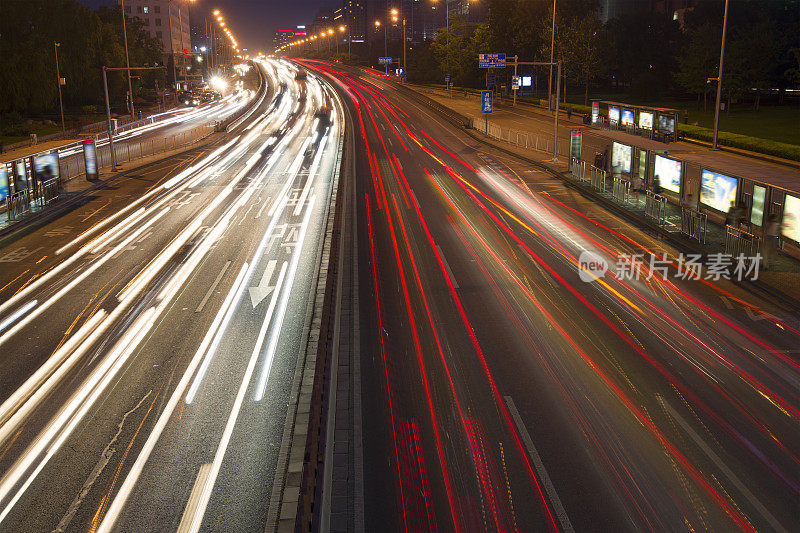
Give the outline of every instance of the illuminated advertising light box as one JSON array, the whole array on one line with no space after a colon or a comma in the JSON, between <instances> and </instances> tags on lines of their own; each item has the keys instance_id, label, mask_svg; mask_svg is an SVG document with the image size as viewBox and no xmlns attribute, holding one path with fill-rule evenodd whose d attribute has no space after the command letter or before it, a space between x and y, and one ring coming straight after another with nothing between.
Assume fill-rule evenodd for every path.
<instances>
[{"instance_id":1,"label":"illuminated advertising light box","mask_svg":"<svg viewBox=\"0 0 800 533\"><path fill-rule=\"evenodd\" d=\"M620 115L620 111L618 107L609 107L608 111L608 115L609 121L612 124L617 124L619 123Z\"/></svg>"},{"instance_id":2,"label":"illuminated advertising light box","mask_svg":"<svg viewBox=\"0 0 800 533\"><path fill-rule=\"evenodd\" d=\"M655 155L655 161L654 176L658 176L662 188L677 194L680 193L682 165L681 161L674 160L660 155Z\"/></svg>"},{"instance_id":3,"label":"illuminated advertising light box","mask_svg":"<svg viewBox=\"0 0 800 533\"><path fill-rule=\"evenodd\" d=\"M732 203L735 203L738 184L738 179L711 171L703 168L701 175L700 203L719 211L726 212L730 209Z\"/></svg>"},{"instance_id":4,"label":"illuminated advertising light box","mask_svg":"<svg viewBox=\"0 0 800 533\"><path fill-rule=\"evenodd\" d=\"M7 167L4 163L0 163L0 202L3 202L9 193L9 176L8 172Z\"/></svg>"},{"instance_id":5,"label":"illuminated advertising light box","mask_svg":"<svg viewBox=\"0 0 800 533\"><path fill-rule=\"evenodd\" d=\"M530 76L522 76L521 79L521 86L526 87L530 87L532 84L532 77Z\"/></svg>"},{"instance_id":6,"label":"illuminated advertising light box","mask_svg":"<svg viewBox=\"0 0 800 533\"><path fill-rule=\"evenodd\" d=\"M37 179L40 183L51 179L59 177L59 165L58 150L52 150L52 151L34 156L34 173Z\"/></svg>"},{"instance_id":7,"label":"illuminated advertising light box","mask_svg":"<svg viewBox=\"0 0 800 533\"><path fill-rule=\"evenodd\" d=\"M763 217L766 194L766 187L755 185L753 187L752 203L750 220L753 225L761 226L763 222Z\"/></svg>"},{"instance_id":8,"label":"illuminated advertising light box","mask_svg":"<svg viewBox=\"0 0 800 533\"><path fill-rule=\"evenodd\" d=\"M27 173L26 164L24 159L20 159L13 162L14 174L14 180L15 184L14 191L17 192L27 188L28 186L28 178Z\"/></svg>"},{"instance_id":9,"label":"illuminated advertising light box","mask_svg":"<svg viewBox=\"0 0 800 533\"><path fill-rule=\"evenodd\" d=\"M800 242L800 198L789 195L786 195L784 204L784 208L782 224L782 232L783 236L794 241Z\"/></svg>"},{"instance_id":10,"label":"illuminated advertising light box","mask_svg":"<svg viewBox=\"0 0 800 533\"><path fill-rule=\"evenodd\" d=\"M653 113L641 111L639 115L639 123L638 121L639 128L650 130L652 130L653 126L653 117L654 117Z\"/></svg>"},{"instance_id":11,"label":"illuminated advertising light box","mask_svg":"<svg viewBox=\"0 0 800 533\"><path fill-rule=\"evenodd\" d=\"M659 131L669 133L675 133L675 121L673 117L665 115L659 115Z\"/></svg>"},{"instance_id":12,"label":"illuminated advertising light box","mask_svg":"<svg viewBox=\"0 0 800 533\"><path fill-rule=\"evenodd\" d=\"M622 111L622 126L634 126L634 110L624 109Z\"/></svg>"},{"instance_id":13,"label":"illuminated advertising light box","mask_svg":"<svg viewBox=\"0 0 800 533\"><path fill-rule=\"evenodd\" d=\"M591 121L594 125L598 122L599 118L599 102L593 102L592 104L591 117Z\"/></svg>"},{"instance_id":14,"label":"illuminated advertising light box","mask_svg":"<svg viewBox=\"0 0 800 533\"><path fill-rule=\"evenodd\" d=\"M631 173L632 151L632 147L621 143L613 142L612 149L612 171L615 169L620 172Z\"/></svg>"},{"instance_id":15,"label":"illuminated advertising light box","mask_svg":"<svg viewBox=\"0 0 800 533\"><path fill-rule=\"evenodd\" d=\"M98 175L96 153L96 147L93 140L84 140L83 143L84 152L85 172L87 180L92 180L96 179Z\"/></svg>"}]
</instances>

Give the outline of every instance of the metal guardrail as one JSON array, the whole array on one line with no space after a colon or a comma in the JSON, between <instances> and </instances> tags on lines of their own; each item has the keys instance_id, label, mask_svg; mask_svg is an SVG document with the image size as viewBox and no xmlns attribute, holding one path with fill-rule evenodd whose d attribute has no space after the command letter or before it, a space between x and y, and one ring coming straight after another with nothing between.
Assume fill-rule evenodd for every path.
<instances>
[{"instance_id":1,"label":"metal guardrail","mask_svg":"<svg viewBox=\"0 0 800 533\"><path fill-rule=\"evenodd\" d=\"M590 180L591 186L601 192L605 192L606 172L592 165L590 168Z\"/></svg>"},{"instance_id":2,"label":"metal guardrail","mask_svg":"<svg viewBox=\"0 0 800 533\"><path fill-rule=\"evenodd\" d=\"M706 244L707 226L707 221L708 217L706 213L703 213L694 209L683 207L681 211L681 233L686 235L702 244Z\"/></svg>"},{"instance_id":3,"label":"metal guardrail","mask_svg":"<svg viewBox=\"0 0 800 533\"><path fill-rule=\"evenodd\" d=\"M583 181L585 178L585 174L586 166L585 162L577 158L570 158L570 171L572 176L579 181Z\"/></svg>"},{"instance_id":4,"label":"metal guardrail","mask_svg":"<svg viewBox=\"0 0 800 533\"><path fill-rule=\"evenodd\" d=\"M761 242L761 237L729 225L728 225L726 227L725 254L735 257L742 255L749 258L755 257L760 252Z\"/></svg>"},{"instance_id":5,"label":"metal guardrail","mask_svg":"<svg viewBox=\"0 0 800 533\"><path fill-rule=\"evenodd\" d=\"M7 203L7 213L9 221L17 220L29 213L31 209L30 202L30 194L28 189L19 191L7 197L6 201Z\"/></svg>"},{"instance_id":6,"label":"metal guardrail","mask_svg":"<svg viewBox=\"0 0 800 533\"><path fill-rule=\"evenodd\" d=\"M620 177L613 177L612 192L612 198L624 204L630 203L630 194L631 186L630 181L624 179Z\"/></svg>"},{"instance_id":7,"label":"metal guardrail","mask_svg":"<svg viewBox=\"0 0 800 533\"><path fill-rule=\"evenodd\" d=\"M666 217L666 197L654 193L650 191L646 191L645 206L645 216L655 220L659 226L665 225Z\"/></svg>"},{"instance_id":8,"label":"metal guardrail","mask_svg":"<svg viewBox=\"0 0 800 533\"><path fill-rule=\"evenodd\" d=\"M60 182L59 178L52 178L42 182L39 186L39 196L38 201L41 206L45 206L55 200L57 200L60 194Z\"/></svg>"}]
</instances>

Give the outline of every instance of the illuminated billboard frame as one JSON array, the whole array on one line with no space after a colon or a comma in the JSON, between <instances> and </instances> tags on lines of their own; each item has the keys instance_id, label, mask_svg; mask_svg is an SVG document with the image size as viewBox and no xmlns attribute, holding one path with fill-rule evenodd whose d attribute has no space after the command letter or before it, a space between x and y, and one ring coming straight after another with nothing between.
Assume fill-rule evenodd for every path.
<instances>
[{"instance_id":1,"label":"illuminated billboard frame","mask_svg":"<svg viewBox=\"0 0 800 533\"><path fill-rule=\"evenodd\" d=\"M659 155L655 155L655 160L653 177L658 176L661 188L679 195L680 191L682 176L682 162L674 159Z\"/></svg>"},{"instance_id":2,"label":"illuminated billboard frame","mask_svg":"<svg viewBox=\"0 0 800 533\"><path fill-rule=\"evenodd\" d=\"M653 126L654 113L645 111L639 111L639 117L638 124L639 128L648 130L652 130Z\"/></svg>"},{"instance_id":3,"label":"illuminated billboard frame","mask_svg":"<svg viewBox=\"0 0 800 533\"><path fill-rule=\"evenodd\" d=\"M704 168L701 172L700 202L706 206L721 212L727 212L736 201L739 182L738 178L733 177L709 170Z\"/></svg>"},{"instance_id":4,"label":"illuminated billboard frame","mask_svg":"<svg viewBox=\"0 0 800 533\"><path fill-rule=\"evenodd\" d=\"M622 115L621 122L623 126L635 126L634 114L634 110L622 108Z\"/></svg>"},{"instance_id":5,"label":"illuminated billboard frame","mask_svg":"<svg viewBox=\"0 0 800 533\"><path fill-rule=\"evenodd\" d=\"M619 107L609 106L608 111L608 115L609 123L614 125L619 123L620 117L620 111Z\"/></svg>"},{"instance_id":6,"label":"illuminated billboard frame","mask_svg":"<svg viewBox=\"0 0 800 533\"><path fill-rule=\"evenodd\" d=\"M766 200L766 187L754 184L753 187L752 202L750 220L751 224L758 226L762 226L763 222L764 208Z\"/></svg>"},{"instance_id":7,"label":"illuminated billboard frame","mask_svg":"<svg viewBox=\"0 0 800 533\"><path fill-rule=\"evenodd\" d=\"M784 202L784 206L782 222L782 235L786 238L794 241L800 243L800 198L786 194Z\"/></svg>"},{"instance_id":8,"label":"illuminated billboard frame","mask_svg":"<svg viewBox=\"0 0 800 533\"><path fill-rule=\"evenodd\" d=\"M612 169L617 168L619 172L624 172L630 174L631 170L632 158L633 151L631 146L616 142L612 142Z\"/></svg>"}]
</instances>

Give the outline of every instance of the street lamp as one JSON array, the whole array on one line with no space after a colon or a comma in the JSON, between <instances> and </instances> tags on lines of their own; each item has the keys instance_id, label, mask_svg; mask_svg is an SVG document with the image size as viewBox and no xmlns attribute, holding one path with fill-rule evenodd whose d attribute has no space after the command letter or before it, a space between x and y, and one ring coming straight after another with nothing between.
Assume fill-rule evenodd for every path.
<instances>
[{"instance_id":1,"label":"street lamp","mask_svg":"<svg viewBox=\"0 0 800 533\"><path fill-rule=\"evenodd\" d=\"M552 109L552 93L551 95L552 87L552 76L554 56L554 38L555 28L556 6L556 0L553 0L553 15L552 20L551 41L550 66L549 70L548 91L548 109ZM556 113L558 113L558 109L556 109Z\"/></svg>"},{"instance_id":2,"label":"street lamp","mask_svg":"<svg viewBox=\"0 0 800 533\"><path fill-rule=\"evenodd\" d=\"M129 89L128 93L129 97L130 105L131 118L134 119L134 107L133 98L131 77L129 56L126 26L126 19L124 5L124 0L120 0L120 5L123 22L123 30L126 61L126 65Z\"/></svg>"},{"instance_id":3,"label":"street lamp","mask_svg":"<svg viewBox=\"0 0 800 533\"><path fill-rule=\"evenodd\" d=\"M58 48L61 44L58 42L54 42L55 58L57 74L57 83L59 99L61 119L62 129L62 133L65 133L65 125L63 109L62 94L61 89L62 81L60 75L59 65L58 58Z\"/></svg>"},{"instance_id":4,"label":"street lamp","mask_svg":"<svg viewBox=\"0 0 800 533\"><path fill-rule=\"evenodd\" d=\"M723 23L721 47L719 66L718 70L716 102L713 137L712 150L717 150L719 119L721 100L721 94L723 75L725 48L728 7L728 0L726 0L724 7Z\"/></svg>"}]
</instances>

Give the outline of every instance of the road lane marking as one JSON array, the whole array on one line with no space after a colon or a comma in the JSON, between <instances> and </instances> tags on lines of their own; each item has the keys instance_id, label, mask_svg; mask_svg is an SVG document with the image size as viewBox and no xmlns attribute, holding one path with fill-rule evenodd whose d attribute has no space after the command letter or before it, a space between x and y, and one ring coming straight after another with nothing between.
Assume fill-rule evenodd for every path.
<instances>
[{"instance_id":1,"label":"road lane marking","mask_svg":"<svg viewBox=\"0 0 800 533\"><path fill-rule=\"evenodd\" d=\"M700 448L745 497L756 510L761 514L774 530L783 532L787 531L781 524L765 507L736 475L725 463L702 439L693 429L685 419L661 396L657 394L656 397L668 413L694 441Z\"/></svg>"},{"instance_id":2,"label":"road lane marking","mask_svg":"<svg viewBox=\"0 0 800 533\"><path fill-rule=\"evenodd\" d=\"M459 289L460 287L455 278L452 272L445 256L439 245L437 243L436 248L440 257L441 257L448 275L454 288Z\"/></svg>"},{"instance_id":3,"label":"road lane marking","mask_svg":"<svg viewBox=\"0 0 800 533\"><path fill-rule=\"evenodd\" d=\"M190 531L192 521L197 511L197 507L199 503L202 492L212 468L212 463L204 463L200 468L193 487L190 494L182 519L177 529L177 533L184 533Z\"/></svg>"},{"instance_id":4,"label":"road lane marking","mask_svg":"<svg viewBox=\"0 0 800 533\"><path fill-rule=\"evenodd\" d=\"M200 313L209 299L224 275L231 263L229 259L223 267L195 311L195 313Z\"/></svg>"},{"instance_id":5,"label":"road lane marking","mask_svg":"<svg viewBox=\"0 0 800 533\"><path fill-rule=\"evenodd\" d=\"M510 413L514 421L521 438L530 455L536 469L538 475L550 499L563 530L566 532L574 533L574 529L562 504L553 484L526 428L517 409L513 400L510 396L505 396L504 398Z\"/></svg>"},{"instance_id":6,"label":"road lane marking","mask_svg":"<svg viewBox=\"0 0 800 533\"><path fill-rule=\"evenodd\" d=\"M275 270L278 261L273 259L268 261L266 269L263 273L260 281L257 286L250 286L248 290L251 300L252 305L254 309L271 293L274 287L269 285L269 283Z\"/></svg>"}]
</instances>

